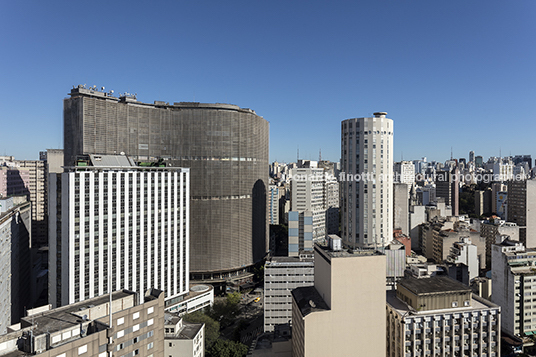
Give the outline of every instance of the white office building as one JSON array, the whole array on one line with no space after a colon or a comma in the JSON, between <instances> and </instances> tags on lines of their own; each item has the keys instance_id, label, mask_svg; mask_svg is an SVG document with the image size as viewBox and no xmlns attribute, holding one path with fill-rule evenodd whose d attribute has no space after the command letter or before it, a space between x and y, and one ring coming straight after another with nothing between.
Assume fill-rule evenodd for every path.
<instances>
[{"instance_id":1,"label":"white office building","mask_svg":"<svg viewBox=\"0 0 536 357\"><path fill-rule=\"evenodd\" d=\"M341 127L341 192L342 238L344 243L351 247L360 248L371 248L390 243L393 236L393 120L386 117L387 113L383 112L376 112L373 117L348 119L343 121Z\"/></svg>"},{"instance_id":2,"label":"white office building","mask_svg":"<svg viewBox=\"0 0 536 357\"><path fill-rule=\"evenodd\" d=\"M291 211L296 211L302 213L309 210L312 214L313 222L313 240L325 237L326 233L325 222L326 205L325 194L325 180L324 169L314 168L297 168L291 170Z\"/></svg>"},{"instance_id":3,"label":"white office building","mask_svg":"<svg viewBox=\"0 0 536 357\"><path fill-rule=\"evenodd\" d=\"M264 331L274 331L274 326L284 324L291 324L292 314L292 300L291 291L295 288L314 285L314 268L313 251L308 254L302 254L296 257L273 257L265 263L264 270Z\"/></svg>"},{"instance_id":4,"label":"white office building","mask_svg":"<svg viewBox=\"0 0 536 357\"><path fill-rule=\"evenodd\" d=\"M55 307L69 304L109 293L108 273L111 268L111 290L127 289L141 293L152 287L165 291L166 306L171 306L182 300L183 295L189 292L189 197L190 177L188 168L150 166L146 167L137 166L125 156L90 155L88 161L78 161L77 166L65 168L65 173L50 175L50 206L49 223L50 240L49 249L49 302Z\"/></svg>"},{"instance_id":5,"label":"white office building","mask_svg":"<svg viewBox=\"0 0 536 357\"><path fill-rule=\"evenodd\" d=\"M536 294L536 271L533 269L536 264L536 250L525 248L523 244L518 242L506 240L499 244L492 245L492 301L501 307L502 315L502 330L508 334L518 336L522 338L536 334Z\"/></svg>"},{"instance_id":6,"label":"white office building","mask_svg":"<svg viewBox=\"0 0 536 357\"><path fill-rule=\"evenodd\" d=\"M413 162L409 161L403 161L394 163L394 181L398 183L402 183L407 184L411 186L415 181L415 166Z\"/></svg>"}]
</instances>

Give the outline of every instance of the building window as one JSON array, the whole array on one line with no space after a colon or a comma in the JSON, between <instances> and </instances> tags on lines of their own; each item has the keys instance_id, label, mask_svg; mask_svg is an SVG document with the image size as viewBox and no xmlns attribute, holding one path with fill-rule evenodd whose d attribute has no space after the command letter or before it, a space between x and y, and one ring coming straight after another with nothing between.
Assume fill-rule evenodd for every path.
<instances>
[{"instance_id":1,"label":"building window","mask_svg":"<svg viewBox=\"0 0 536 357\"><path fill-rule=\"evenodd\" d=\"M79 355L83 354L87 352L87 345L85 345L78 348L78 355Z\"/></svg>"}]
</instances>

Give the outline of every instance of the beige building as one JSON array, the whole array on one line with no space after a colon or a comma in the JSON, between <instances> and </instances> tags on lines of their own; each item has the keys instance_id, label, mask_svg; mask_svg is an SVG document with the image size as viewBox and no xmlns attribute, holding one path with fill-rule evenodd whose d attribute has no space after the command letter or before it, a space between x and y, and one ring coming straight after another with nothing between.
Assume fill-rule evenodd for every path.
<instances>
[{"instance_id":1,"label":"beige building","mask_svg":"<svg viewBox=\"0 0 536 357\"><path fill-rule=\"evenodd\" d=\"M47 357L90 357L123 356L127 357L140 356L155 357L164 355L164 292L155 289L147 290L143 304L137 304L136 293L125 291L117 291L112 294L112 319L109 314L110 296L106 295L51 310L49 305L28 311L28 316L22 319L21 323L10 327L7 334L0 336L0 356L22 356L33 355Z\"/></svg>"},{"instance_id":2,"label":"beige building","mask_svg":"<svg viewBox=\"0 0 536 357\"><path fill-rule=\"evenodd\" d=\"M435 276L426 278L407 277L399 281L396 291L387 291L386 315L387 321L387 357L434 356L500 356L500 307L473 294L470 288L450 278L443 276Z\"/></svg>"},{"instance_id":3,"label":"beige building","mask_svg":"<svg viewBox=\"0 0 536 357\"><path fill-rule=\"evenodd\" d=\"M292 357L313 356L325 357L362 356L372 357L377 356L384 357L386 344L385 333L386 326L384 317L385 311L384 299L385 295L386 257L374 251L332 251L316 244L315 249L314 286L298 288L292 291L293 304L292 317Z\"/></svg>"},{"instance_id":4,"label":"beige building","mask_svg":"<svg viewBox=\"0 0 536 357\"><path fill-rule=\"evenodd\" d=\"M453 216L451 217L436 217L422 226L421 233L422 251L424 256L435 261L437 263L441 263L447 260L454 243L459 242L462 237L469 237L472 243L477 246L477 251L479 262L479 269L485 269L486 239L480 236L480 232L474 229L468 222L463 220L458 217Z\"/></svg>"},{"instance_id":5,"label":"beige building","mask_svg":"<svg viewBox=\"0 0 536 357\"><path fill-rule=\"evenodd\" d=\"M205 343L204 345L205 338L204 323L190 323L185 321L179 316L170 314L166 314L164 328L164 356L171 357L204 357Z\"/></svg>"}]
</instances>

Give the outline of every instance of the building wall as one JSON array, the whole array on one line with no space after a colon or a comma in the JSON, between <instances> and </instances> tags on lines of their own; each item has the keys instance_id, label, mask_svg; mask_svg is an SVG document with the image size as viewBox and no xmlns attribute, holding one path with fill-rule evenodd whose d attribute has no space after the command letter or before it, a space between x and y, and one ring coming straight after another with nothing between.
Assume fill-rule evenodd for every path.
<instances>
[{"instance_id":1,"label":"building wall","mask_svg":"<svg viewBox=\"0 0 536 357\"><path fill-rule=\"evenodd\" d=\"M429 313L425 312L418 313L408 310L406 305L393 296L392 292L388 292L387 305L387 357L397 357L426 355L437 356L462 355L464 351L472 351L473 355L500 357L500 331L501 309L480 298L473 295L472 304L479 307L438 310Z\"/></svg>"},{"instance_id":2,"label":"building wall","mask_svg":"<svg viewBox=\"0 0 536 357\"><path fill-rule=\"evenodd\" d=\"M6 211L0 210L0 231L0 272L0 334L6 333L8 326L19 322L20 318L24 316L25 309L33 303L31 299L32 294L30 249L31 245L30 239L31 225L31 206L29 202L18 204L14 204L12 208ZM0 205L6 205L6 200L0 200Z\"/></svg>"},{"instance_id":3,"label":"building wall","mask_svg":"<svg viewBox=\"0 0 536 357\"><path fill-rule=\"evenodd\" d=\"M264 332L273 331L276 324L283 324L292 323L292 300L291 291L297 287L314 285L314 261L302 261L296 257L294 262L287 259L282 259L273 258L272 261L265 262L264 275Z\"/></svg>"},{"instance_id":4,"label":"building wall","mask_svg":"<svg viewBox=\"0 0 536 357\"><path fill-rule=\"evenodd\" d=\"M99 92L85 89L72 89L71 98L64 99L64 145L66 166L71 166L78 154L111 154L123 152L137 160L152 160L163 158L174 167L187 167L191 169L191 229L197 234L191 245L191 271L196 279L203 278L203 273L216 274L243 269L261 260L268 250L268 235L267 206L269 123L253 111L226 104L176 103L172 105L162 102L151 104L142 103L128 97L115 98Z\"/></svg>"},{"instance_id":5,"label":"building wall","mask_svg":"<svg viewBox=\"0 0 536 357\"><path fill-rule=\"evenodd\" d=\"M393 238L393 141L393 120L386 118L386 113L375 113L374 117L350 119L344 120L341 124L341 170L343 174L341 185L341 237L344 243L351 247L367 248L390 243ZM358 180L355 175L359 175Z\"/></svg>"},{"instance_id":6,"label":"building wall","mask_svg":"<svg viewBox=\"0 0 536 357\"><path fill-rule=\"evenodd\" d=\"M51 223L49 289L51 305L59 306L108 293L108 242L112 242L112 267L113 290L128 289L140 292L154 286L165 291L167 303L174 304L178 296L187 294L189 286L188 266L189 262L189 169L174 168L138 170L120 169L100 169L86 168L61 174L61 201L54 201L57 210L51 211L50 218Z\"/></svg>"},{"instance_id":7,"label":"building wall","mask_svg":"<svg viewBox=\"0 0 536 357\"><path fill-rule=\"evenodd\" d=\"M331 258L329 263L315 247L315 288L331 309L308 314L303 319L304 356L320 356L324 357L335 356L355 356L357 347L361 356L385 356L385 321L380 317L385 315L385 279L386 259L384 255L375 255L365 256L357 254L353 257L339 257ZM294 335L295 328L293 328L293 339L301 337Z\"/></svg>"},{"instance_id":8,"label":"building wall","mask_svg":"<svg viewBox=\"0 0 536 357\"><path fill-rule=\"evenodd\" d=\"M409 235L409 188L407 184L401 183L395 183L393 193L394 191L394 197L393 212L394 216L393 220L394 224L393 229L401 229L402 234Z\"/></svg>"}]
</instances>

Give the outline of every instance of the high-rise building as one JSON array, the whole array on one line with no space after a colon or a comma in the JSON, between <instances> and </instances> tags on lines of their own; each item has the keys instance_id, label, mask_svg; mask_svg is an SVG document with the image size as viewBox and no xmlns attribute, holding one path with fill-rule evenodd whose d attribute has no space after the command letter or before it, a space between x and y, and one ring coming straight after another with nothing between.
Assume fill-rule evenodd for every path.
<instances>
[{"instance_id":1,"label":"high-rise building","mask_svg":"<svg viewBox=\"0 0 536 357\"><path fill-rule=\"evenodd\" d=\"M315 245L314 254L314 286L296 288L292 292L292 357L318 357L371 356L385 356L386 340L385 302L386 256L373 250L341 251ZM335 240L341 240L337 237L329 236Z\"/></svg>"},{"instance_id":2,"label":"high-rise building","mask_svg":"<svg viewBox=\"0 0 536 357\"><path fill-rule=\"evenodd\" d=\"M265 263L264 270L264 331L273 331L276 325L291 324L292 312L292 302L291 291L295 288L314 285L314 269L313 252L309 252L296 257L273 257Z\"/></svg>"},{"instance_id":3,"label":"high-rise building","mask_svg":"<svg viewBox=\"0 0 536 357\"><path fill-rule=\"evenodd\" d=\"M341 212L342 238L344 243L351 247L368 248L390 243L393 238L393 120L386 117L387 113L383 112L376 112L373 117L349 119L342 121L341 128Z\"/></svg>"},{"instance_id":4,"label":"high-rise building","mask_svg":"<svg viewBox=\"0 0 536 357\"><path fill-rule=\"evenodd\" d=\"M30 252L31 244L31 204L27 201L25 196L15 196L7 198L0 198L0 314L0 334L5 333L8 326L19 322L20 318L24 316L25 310L33 303L32 296L31 270L31 256Z\"/></svg>"},{"instance_id":5,"label":"high-rise building","mask_svg":"<svg viewBox=\"0 0 536 357\"><path fill-rule=\"evenodd\" d=\"M437 172L435 184L436 184L436 197L441 197L445 199L445 204L452 206L452 215L457 216L459 215L459 173L458 168L455 168L451 171L441 171Z\"/></svg>"},{"instance_id":6,"label":"high-rise building","mask_svg":"<svg viewBox=\"0 0 536 357\"><path fill-rule=\"evenodd\" d=\"M268 198L268 221L270 225L279 225L279 201L281 197L280 192L285 188L274 185L269 185Z\"/></svg>"},{"instance_id":7,"label":"high-rise building","mask_svg":"<svg viewBox=\"0 0 536 357\"><path fill-rule=\"evenodd\" d=\"M109 293L108 273L112 276L112 290L127 289L141 293L153 286L165 291L166 308L173 308L189 290L189 207L190 177L188 168L148 166L137 166L126 156L91 155L88 161L79 161L77 166L66 167L63 173L50 175L50 189L51 207L57 208L49 212L50 243L49 248L49 303L55 307L69 304Z\"/></svg>"},{"instance_id":8,"label":"high-rise building","mask_svg":"<svg viewBox=\"0 0 536 357\"><path fill-rule=\"evenodd\" d=\"M494 304L473 294L469 287L446 276L435 276L424 278L418 278L412 276L401 279L398 283L396 291L387 291L387 357L420 356L500 356L500 330L501 308Z\"/></svg>"},{"instance_id":9,"label":"high-rise building","mask_svg":"<svg viewBox=\"0 0 536 357\"><path fill-rule=\"evenodd\" d=\"M314 228L313 217L313 213L308 210L303 211L288 211L288 256L292 257L300 255L300 251L313 251L313 232Z\"/></svg>"},{"instance_id":10,"label":"high-rise building","mask_svg":"<svg viewBox=\"0 0 536 357\"><path fill-rule=\"evenodd\" d=\"M507 183L508 188L507 205L507 221L516 223L519 227L519 240L528 248L536 248L536 180L532 179L528 180L512 180Z\"/></svg>"},{"instance_id":11,"label":"high-rise building","mask_svg":"<svg viewBox=\"0 0 536 357\"><path fill-rule=\"evenodd\" d=\"M470 151L469 154L469 162L473 162L474 164L475 158L475 153L474 151Z\"/></svg>"},{"instance_id":12,"label":"high-rise building","mask_svg":"<svg viewBox=\"0 0 536 357\"><path fill-rule=\"evenodd\" d=\"M400 229L402 234L408 235L410 234L409 225L409 194L408 185L403 183L394 183L393 196L394 194L393 201L393 229Z\"/></svg>"},{"instance_id":13,"label":"high-rise building","mask_svg":"<svg viewBox=\"0 0 536 357\"><path fill-rule=\"evenodd\" d=\"M97 90L79 86L71 90L70 97L64 100L64 149L66 166L72 166L79 154L119 154L123 152L137 161L156 161L160 158L169 166L190 168L191 178L191 228L195 236L191 243L191 274L194 279L240 279L238 272L245 272L264 257L268 248L267 206L269 123L250 109L227 104L209 104L193 102L168 103L156 100L153 104L138 102L134 96L124 95L117 98Z\"/></svg>"},{"instance_id":14,"label":"high-rise building","mask_svg":"<svg viewBox=\"0 0 536 357\"><path fill-rule=\"evenodd\" d=\"M536 250L525 248L523 244L515 241L506 240L499 244L492 245L492 301L501 307L502 317L502 330L512 336L518 335L522 338L536 334L536 320L532 316L536 315L536 306L532 298L534 289L536 286L536 278L533 268L536 263Z\"/></svg>"},{"instance_id":15,"label":"high-rise building","mask_svg":"<svg viewBox=\"0 0 536 357\"><path fill-rule=\"evenodd\" d=\"M40 160L16 160L12 157L5 157L0 162L0 197L6 197L12 195L27 195L28 199L31 203L32 218L32 241L37 245L47 245L47 239L46 212L47 208L46 203L46 185L45 162ZM10 158L10 160L5 160L6 158Z\"/></svg>"},{"instance_id":16,"label":"high-rise building","mask_svg":"<svg viewBox=\"0 0 536 357\"><path fill-rule=\"evenodd\" d=\"M325 185L326 181L323 168L297 168L291 170L291 211L296 211L302 213L306 211L310 211L313 219L313 240L325 237L326 231L326 222L325 213L326 215Z\"/></svg>"},{"instance_id":17,"label":"high-rise building","mask_svg":"<svg viewBox=\"0 0 536 357\"><path fill-rule=\"evenodd\" d=\"M398 183L408 184L410 187L415 181L415 166L413 162L409 161L403 161L399 162L394 162L394 181Z\"/></svg>"}]
</instances>

